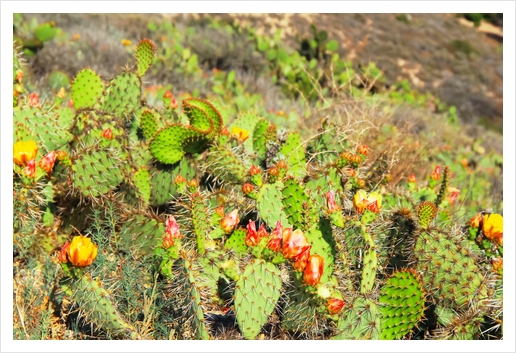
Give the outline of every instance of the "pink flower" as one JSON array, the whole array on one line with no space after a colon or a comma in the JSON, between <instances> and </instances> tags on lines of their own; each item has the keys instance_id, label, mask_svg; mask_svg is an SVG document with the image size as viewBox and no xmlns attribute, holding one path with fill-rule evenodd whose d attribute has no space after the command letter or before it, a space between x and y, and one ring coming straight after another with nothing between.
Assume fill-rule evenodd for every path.
<instances>
[{"instance_id":1,"label":"pink flower","mask_svg":"<svg viewBox=\"0 0 516 353\"><path fill-rule=\"evenodd\" d=\"M220 224L222 228L227 234L231 233L239 222L240 220L238 214L238 209L235 209L224 217L220 222Z\"/></svg>"},{"instance_id":2,"label":"pink flower","mask_svg":"<svg viewBox=\"0 0 516 353\"><path fill-rule=\"evenodd\" d=\"M52 151L48 153L41 159L39 164L41 168L47 172L47 173L51 173L58 155L55 151Z\"/></svg>"},{"instance_id":3,"label":"pink flower","mask_svg":"<svg viewBox=\"0 0 516 353\"><path fill-rule=\"evenodd\" d=\"M328 211L330 214L337 211L341 210L341 207L336 204L335 198L335 194L333 190L327 192L326 195Z\"/></svg>"},{"instance_id":4,"label":"pink flower","mask_svg":"<svg viewBox=\"0 0 516 353\"><path fill-rule=\"evenodd\" d=\"M304 251L311 248L311 246L301 230L297 229L296 231L292 231L292 228L288 228L283 230L283 244L282 251L285 258L290 259L296 257Z\"/></svg>"},{"instance_id":5,"label":"pink flower","mask_svg":"<svg viewBox=\"0 0 516 353\"><path fill-rule=\"evenodd\" d=\"M256 226L254 221L250 221L248 225L247 224L246 244L248 246L256 246L258 243L258 235L256 231Z\"/></svg>"}]
</instances>

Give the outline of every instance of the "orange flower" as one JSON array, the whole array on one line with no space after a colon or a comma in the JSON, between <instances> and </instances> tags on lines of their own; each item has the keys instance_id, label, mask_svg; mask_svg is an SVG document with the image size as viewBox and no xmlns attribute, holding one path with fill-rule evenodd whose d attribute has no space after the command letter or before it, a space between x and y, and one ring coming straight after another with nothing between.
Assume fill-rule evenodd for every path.
<instances>
[{"instance_id":1,"label":"orange flower","mask_svg":"<svg viewBox=\"0 0 516 353\"><path fill-rule=\"evenodd\" d=\"M244 183L242 189L243 193L247 195L248 194L254 191L254 187L253 185L248 183Z\"/></svg>"},{"instance_id":2,"label":"orange flower","mask_svg":"<svg viewBox=\"0 0 516 353\"><path fill-rule=\"evenodd\" d=\"M220 206L216 207L214 211L215 211L215 213L221 217L224 217L224 206Z\"/></svg>"},{"instance_id":3,"label":"orange flower","mask_svg":"<svg viewBox=\"0 0 516 353\"><path fill-rule=\"evenodd\" d=\"M293 258L297 256L303 252L311 248L311 246L301 230L297 229L296 231L292 231L292 228L288 228L283 230L283 244L282 251L285 258L289 259Z\"/></svg>"},{"instance_id":4,"label":"orange flower","mask_svg":"<svg viewBox=\"0 0 516 353\"><path fill-rule=\"evenodd\" d=\"M409 183L416 183L417 181L417 179L414 173L412 173L407 180L408 180Z\"/></svg>"},{"instance_id":5,"label":"orange flower","mask_svg":"<svg viewBox=\"0 0 516 353\"><path fill-rule=\"evenodd\" d=\"M294 259L293 267L298 271L302 271L306 268L310 254L310 247L309 247L297 256Z\"/></svg>"},{"instance_id":6,"label":"orange flower","mask_svg":"<svg viewBox=\"0 0 516 353\"><path fill-rule=\"evenodd\" d=\"M358 213L362 213L366 208L373 212L378 213L381 207L381 202L382 198L380 194L376 192L371 193L368 197L365 190L359 190L355 195L353 199L353 203Z\"/></svg>"},{"instance_id":7,"label":"orange flower","mask_svg":"<svg viewBox=\"0 0 516 353\"><path fill-rule=\"evenodd\" d=\"M248 174L251 176L252 176L256 175L261 174L261 170L256 166L253 164L249 170Z\"/></svg>"},{"instance_id":8,"label":"orange flower","mask_svg":"<svg viewBox=\"0 0 516 353\"><path fill-rule=\"evenodd\" d=\"M304 283L310 286L315 286L319 283L323 273L324 267L324 259L319 255L312 255L308 258L308 262L304 271L303 276Z\"/></svg>"},{"instance_id":9,"label":"orange flower","mask_svg":"<svg viewBox=\"0 0 516 353\"><path fill-rule=\"evenodd\" d=\"M171 99L173 96L170 90L168 90L164 93L163 98L167 99Z\"/></svg>"},{"instance_id":10,"label":"orange flower","mask_svg":"<svg viewBox=\"0 0 516 353\"><path fill-rule=\"evenodd\" d=\"M335 298L332 298L328 300L326 304L326 307L330 313L331 315L337 314L341 311L345 303L343 300Z\"/></svg>"},{"instance_id":11,"label":"orange flower","mask_svg":"<svg viewBox=\"0 0 516 353\"><path fill-rule=\"evenodd\" d=\"M257 232L258 241L266 237L268 237L268 234L265 228L265 226L262 222L262 224Z\"/></svg>"},{"instance_id":12,"label":"orange flower","mask_svg":"<svg viewBox=\"0 0 516 353\"><path fill-rule=\"evenodd\" d=\"M67 248L67 253L69 261L74 265L79 267L83 267L91 265L95 259L97 255L98 250L98 246L92 242L90 238L83 236L75 236L70 244Z\"/></svg>"},{"instance_id":13,"label":"orange flower","mask_svg":"<svg viewBox=\"0 0 516 353\"><path fill-rule=\"evenodd\" d=\"M480 225L482 221L482 213L478 212L475 216L470 219L468 223L469 225L470 226L474 228L478 228Z\"/></svg>"},{"instance_id":14,"label":"orange flower","mask_svg":"<svg viewBox=\"0 0 516 353\"><path fill-rule=\"evenodd\" d=\"M493 258L492 260L492 264L493 268L495 271L499 271L503 269L503 258Z\"/></svg>"},{"instance_id":15,"label":"orange flower","mask_svg":"<svg viewBox=\"0 0 516 353\"><path fill-rule=\"evenodd\" d=\"M66 241L62 248L61 249L58 255L58 259L61 263L65 263L68 262L68 250L70 246L70 242Z\"/></svg>"},{"instance_id":16,"label":"orange flower","mask_svg":"<svg viewBox=\"0 0 516 353\"><path fill-rule=\"evenodd\" d=\"M486 214L483 218L483 232L485 237L496 242L503 247L503 217L499 214Z\"/></svg>"},{"instance_id":17,"label":"orange flower","mask_svg":"<svg viewBox=\"0 0 516 353\"><path fill-rule=\"evenodd\" d=\"M228 234L232 232L235 227L239 222L238 209L235 209L230 213L225 216L220 222L220 224L223 230Z\"/></svg>"},{"instance_id":18,"label":"orange flower","mask_svg":"<svg viewBox=\"0 0 516 353\"><path fill-rule=\"evenodd\" d=\"M186 184L186 180L182 175L178 174L174 180L174 183L177 185L182 184Z\"/></svg>"},{"instance_id":19,"label":"orange flower","mask_svg":"<svg viewBox=\"0 0 516 353\"><path fill-rule=\"evenodd\" d=\"M51 173L58 155L55 151L52 151L48 153L41 159L39 164L41 168L47 172L47 173Z\"/></svg>"},{"instance_id":20,"label":"orange flower","mask_svg":"<svg viewBox=\"0 0 516 353\"><path fill-rule=\"evenodd\" d=\"M37 93L36 92L29 94L29 102L28 102L30 107L34 107L38 105L39 103L39 97Z\"/></svg>"},{"instance_id":21,"label":"orange flower","mask_svg":"<svg viewBox=\"0 0 516 353\"><path fill-rule=\"evenodd\" d=\"M126 39L122 39L121 42L122 45L128 47L126 46L130 46L132 42L131 41L131 40Z\"/></svg>"},{"instance_id":22,"label":"orange flower","mask_svg":"<svg viewBox=\"0 0 516 353\"><path fill-rule=\"evenodd\" d=\"M13 153L14 159L13 157L13 162L19 166L26 166L29 161L35 159L37 154L38 148L34 140L23 142L18 142L14 144L13 149Z\"/></svg>"}]
</instances>

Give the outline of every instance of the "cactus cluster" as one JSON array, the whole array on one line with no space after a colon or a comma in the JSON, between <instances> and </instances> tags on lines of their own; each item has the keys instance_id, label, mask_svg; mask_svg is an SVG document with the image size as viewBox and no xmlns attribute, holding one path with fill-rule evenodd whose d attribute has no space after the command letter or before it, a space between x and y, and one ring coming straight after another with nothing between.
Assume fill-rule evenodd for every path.
<instances>
[{"instance_id":1,"label":"cactus cluster","mask_svg":"<svg viewBox=\"0 0 516 353\"><path fill-rule=\"evenodd\" d=\"M60 300L68 299L84 324L91 325L107 337L132 339L141 338L214 339L228 333L230 338L256 339L266 334L271 337L338 339L479 338L492 320L502 321L501 272L492 265L492 257L503 258L503 231L495 218L466 225L438 222L438 210L447 207L442 201L451 178L446 168L443 181L407 187L396 195L384 186L385 162L369 162L367 145L356 146L325 121L317 135L305 142L296 131L285 132L253 112L242 113L230 123L213 103L199 98L185 98L178 109L169 103L160 107L148 106L142 96L142 78L153 62L154 44L145 38L136 47L136 63L107 82L91 69L81 70L74 79L66 106L37 104L22 95L14 109L15 175L15 234L29 228L50 245L37 250L61 263ZM98 248L79 246L75 239L85 233ZM29 239L15 239L15 246L26 251L33 246ZM491 257L477 244L487 239ZM368 180L372 170L381 170L377 181Z\"/></svg>"}]
</instances>

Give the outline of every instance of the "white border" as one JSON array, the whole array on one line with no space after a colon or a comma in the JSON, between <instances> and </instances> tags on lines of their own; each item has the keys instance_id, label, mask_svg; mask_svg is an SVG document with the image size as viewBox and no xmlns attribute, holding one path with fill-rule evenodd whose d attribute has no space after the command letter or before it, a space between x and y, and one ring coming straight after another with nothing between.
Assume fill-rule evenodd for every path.
<instances>
[{"instance_id":1,"label":"white border","mask_svg":"<svg viewBox=\"0 0 516 353\"><path fill-rule=\"evenodd\" d=\"M398 352L455 351L459 352L502 351L512 352L516 350L514 334L515 330L514 319L514 250L515 218L509 215L515 215L515 139L513 134L515 130L514 88L515 3L511 1L471 1L467 2L453 1L448 2L418 1L350 1L346 2L316 1L311 2L299 1L292 2L282 1L267 2L251 1L192 1L188 2L132 1L117 2L111 1L1 1L1 70L2 74L1 91L1 197L1 309L1 351L81 352L88 351L106 351L121 352L154 351L160 352L183 351L237 352L242 351L256 352L261 351L301 352L318 351L369 351ZM356 13L461 13L468 12L487 13L504 12L504 92L506 98L504 102L504 129L506 137L504 141L505 160L504 171L504 206L506 237L505 241L504 318L504 328L505 336L503 341L467 341L463 342L407 341L358 342L354 341L234 341L230 342L216 341L205 342L165 341L14 341L12 331L12 208L12 151L12 85L11 81L12 57L12 13L67 13L197 13L200 8L205 13L323 13L341 12Z\"/></svg>"}]
</instances>

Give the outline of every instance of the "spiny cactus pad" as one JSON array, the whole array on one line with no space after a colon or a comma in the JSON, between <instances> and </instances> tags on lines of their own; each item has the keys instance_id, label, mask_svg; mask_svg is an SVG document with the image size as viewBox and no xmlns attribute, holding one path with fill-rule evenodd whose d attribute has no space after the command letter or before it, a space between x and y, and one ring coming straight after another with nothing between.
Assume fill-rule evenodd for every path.
<instances>
[{"instance_id":1,"label":"spiny cactus pad","mask_svg":"<svg viewBox=\"0 0 516 353\"><path fill-rule=\"evenodd\" d=\"M282 191L283 197L282 202L290 222L295 228L299 228L303 230L307 230L314 224L318 223L318 214L315 209L312 202L306 193L303 186L292 176L286 178L284 182L284 187Z\"/></svg>"},{"instance_id":2,"label":"spiny cactus pad","mask_svg":"<svg viewBox=\"0 0 516 353\"><path fill-rule=\"evenodd\" d=\"M130 214L126 216L128 219L122 223L119 235L121 240L121 244L126 251L129 251L133 254L149 255L153 253L155 247L159 245L165 234L165 227L163 223L142 214Z\"/></svg>"},{"instance_id":3,"label":"spiny cactus pad","mask_svg":"<svg viewBox=\"0 0 516 353\"><path fill-rule=\"evenodd\" d=\"M284 144L282 144L280 151L286 158L288 166L288 173L296 177L303 177L306 173L306 159L304 150L304 146L298 133L290 133L287 137L287 139Z\"/></svg>"},{"instance_id":4,"label":"spiny cactus pad","mask_svg":"<svg viewBox=\"0 0 516 353\"><path fill-rule=\"evenodd\" d=\"M156 120L153 113L149 110L145 110L141 115L140 120L140 128L142 129L143 135L146 141L150 141L155 134L156 134L158 127Z\"/></svg>"},{"instance_id":5,"label":"spiny cactus pad","mask_svg":"<svg viewBox=\"0 0 516 353\"><path fill-rule=\"evenodd\" d=\"M141 85L140 78L132 72L125 72L115 77L110 83L109 83L101 105L101 109L120 118L127 119L132 118L131 114L141 106Z\"/></svg>"},{"instance_id":6,"label":"spiny cactus pad","mask_svg":"<svg viewBox=\"0 0 516 353\"><path fill-rule=\"evenodd\" d=\"M236 254L243 255L247 252L247 246L245 243L246 235L247 233L245 229L238 229L233 232L229 238L225 243L224 248L228 250L233 250Z\"/></svg>"},{"instance_id":7,"label":"spiny cactus pad","mask_svg":"<svg viewBox=\"0 0 516 353\"><path fill-rule=\"evenodd\" d=\"M381 330L380 339L400 339L408 333L422 320L424 311L424 293L416 275L410 270L402 270L393 273L381 290L379 301L380 305L379 308L381 315Z\"/></svg>"},{"instance_id":8,"label":"spiny cactus pad","mask_svg":"<svg viewBox=\"0 0 516 353\"><path fill-rule=\"evenodd\" d=\"M377 304L370 299L362 297L357 297L353 303L353 307L345 311L338 322L337 326L338 334L333 338L339 340L346 340L351 339L360 340L371 339L375 340L379 339L380 323L380 314Z\"/></svg>"},{"instance_id":9,"label":"spiny cactus pad","mask_svg":"<svg viewBox=\"0 0 516 353\"><path fill-rule=\"evenodd\" d=\"M280 191L283 185L280 181L273 184L264 184L259 190L256 201L256 207L259 212L261 218L271 227L275 226L277 221L281 221L283 227L288 228L290 223L283 209L283 206L281 201L282 195Z\"/></svg>"},{"instance_id":10,"label":"spiny cactus pad","mask_svg":"<svg viewBox=\"0 0 516 353\"><path fill-rule=\"evenodd\" d=\"M276 266L271 263L258 259L246 266L242 275L236 284L234 301L236 318L241 332L246 339L255 339L263 326L274 309L280 296L280 291L282 284L280 276L280 272Z\"/></svg>"},{"instance_id":11,"label":"spiny cactus pad","mask_svg":"<svg viewBox=\"0 0 516 353\"><path fill-rule=\"evenodd\" d=\"M152 63L156 49L152 41L148 39L143 39L138 43L135 54L137 62L137 68L138 76L143 76L146 72Z\"/></svg>"},{"instance_id":12,"label":"spiny cactus pad","mask_svg":"<svg viewBox=\"0 0 516 353\"><path fill-rule=\"evenodd\" d=\"M76 76L72 85L72 98L75 109L79 110L82 109L92 109L101 97L104 90L104 84L99 76L91 69L82 69Z\"/></svg>"}]
</instances>

